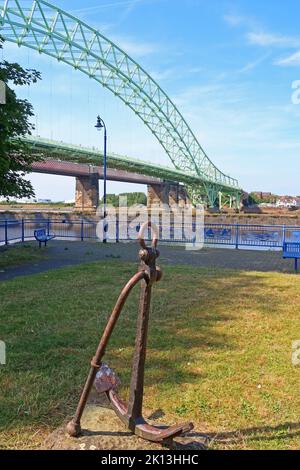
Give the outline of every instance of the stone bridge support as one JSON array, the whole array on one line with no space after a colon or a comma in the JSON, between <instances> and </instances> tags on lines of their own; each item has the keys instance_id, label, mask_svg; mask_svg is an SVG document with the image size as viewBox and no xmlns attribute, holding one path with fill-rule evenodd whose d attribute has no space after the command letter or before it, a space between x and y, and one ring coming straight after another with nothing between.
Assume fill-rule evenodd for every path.
<instances>
[{"instance_id":1,"label":"stone bridge support","mask_svg":"<svg viewBox=\"0 0 300 470\"><path fill-rule=\"evenodd\" d=\"M164 182L166 183L148 185L147 205L149 209L163 205L185 207L189 202L189 201L185 187L177 183L169 182ZM99 205L99 174L92 174L88 176L76 176L75 211L82 212L95 212Z\"/></svg>"},{"instance_id":2,"label":"stone bridge support","mask_svg":"<svg viewBox=\"0 0 300 470\"><path fill-rule=\"evenodd\" d=\"M175 205L179 205L179 207L185 207L185 205L189 204L189 201L185 187L177 183L165 182L166 183L148 185L147 205L149 209L160 206L164 204L171 207Z\"/></svg>"},{"instance_id":3,"label":"stone bridge support","mask_svg":"<svg viewBox=\"0 0 300 470\"><path fill-rule=\"evenodd\" d=\"M86 212L95 212L99 205L99 183L98 174L92 174L88 176L84 176L76 177L76 183L75 206L75 211Z\"/></svg>"},{"instance_id":4,"label":"stone bridge support","mask_svg":"<svg viewBox=\"0 0 300 470\"><path fill-rule=\"evenodd\" d=\"M191 204L191 202L189 198L186 190L184 186L180 185L179 184L178 195L178 203L180 207L184 207Z\"/></svg>"}]
</instances>

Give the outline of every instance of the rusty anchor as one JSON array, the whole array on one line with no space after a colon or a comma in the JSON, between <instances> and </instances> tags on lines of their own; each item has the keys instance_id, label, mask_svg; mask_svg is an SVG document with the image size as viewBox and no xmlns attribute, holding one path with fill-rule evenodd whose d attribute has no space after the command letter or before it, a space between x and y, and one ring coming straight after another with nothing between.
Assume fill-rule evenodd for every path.
<instances>
[{"instance_id":1,"label":"rusty anchor","mask_svg":"<svg viewBox=\"0 0 300 470\"><path fill-rule=\"evenodd\" d=\"M75 415L67 426L67 431L70 436L77 437L81 434L81 428L80 421L91 390L97 375L105 375L107 380L109 367L101 362L107 345L127 298L134 287L141 281L141 287L137 325L137 330L128 405L119 397L113 384L118 380L114 377L111 381L111 385L104 388L107 397L113 409L117 415L130 431L142 438L153 442L162 443L193 429L193 423L187 423L165 427L159 427L148 424L142 415L144 383L144 376L148 328L152 286L161 279L162 275L160 268L156 266L156 260L160 254L157 249L158 237L157 227L150 222L146 222L141 228L139 234L139 241L141 248L139 255L141 261L139 271L131 278L122 291L112 312L100 341L95 355L91 362L91 368L79 401ZM151 247L146 246L144 234L147 227L152 229L153 235Z\"/></svg>"}]
</instances>

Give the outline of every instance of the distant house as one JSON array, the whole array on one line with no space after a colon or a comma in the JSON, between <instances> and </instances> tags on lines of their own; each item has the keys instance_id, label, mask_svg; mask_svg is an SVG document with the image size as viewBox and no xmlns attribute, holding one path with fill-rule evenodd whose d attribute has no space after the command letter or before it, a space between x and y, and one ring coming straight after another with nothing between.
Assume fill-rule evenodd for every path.
<instances>
[{"instance_id":1,"label":"distant house","mask_svg":"<svg viewBox=\"0 0 300 470\"><path fill-rule=\"evenodd\" d=\"M280 196L279 198L278 196L276 203L276 207L288 208L293 207L300 207L300 199L299 197L285 196Z\"/></svg>"},{"instance_id":2,"label":"distant house","mask_svg":"<svg viewBox=\"0 0 300 470\"><path fill-rule=\"evenodd\" d=\"M274 203L260 203L259 206L261 208L275 208L276 206L276 204Z\"/></svg>"}]
</instances>

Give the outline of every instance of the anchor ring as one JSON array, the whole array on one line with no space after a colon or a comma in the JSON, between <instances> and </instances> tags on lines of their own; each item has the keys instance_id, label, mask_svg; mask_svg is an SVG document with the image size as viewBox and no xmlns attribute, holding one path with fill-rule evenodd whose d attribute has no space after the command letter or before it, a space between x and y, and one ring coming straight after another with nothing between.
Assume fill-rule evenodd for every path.
<instances>
[{"instance_id":1,"label":"anchor ring","mask_svg":"<svg viewBox=\"0 0 300 470\"><path fill-rule=\"evenodd\" d=\"M146 228L150 227L153 235L151 244L152 248L156 248L158 243L159 236L159 232L157 226L150 221L144 223L141 227L138 235L138 239L142 249L147 249L144 236Z\"/></svg>"}]
</instances>

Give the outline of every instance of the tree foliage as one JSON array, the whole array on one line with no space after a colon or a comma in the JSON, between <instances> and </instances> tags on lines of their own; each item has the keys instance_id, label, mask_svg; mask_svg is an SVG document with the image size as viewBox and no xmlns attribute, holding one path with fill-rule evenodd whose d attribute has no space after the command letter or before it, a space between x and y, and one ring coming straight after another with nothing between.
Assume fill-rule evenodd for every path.
<instances>
[{"instance_id":1,"label":"tree foliage","mask_svg":"<svg viewBox=\"0 0 300 470\"><path fill-rule=\"evenodd\" d=\"M39 71L28 69L23 69L19 64L2 61L0 64L0 80L5 84L6 92L6 104L0 104L0 196L21 198L33 196L34 192L31 183L24 179L25 175L30 171L30 165L39 159L36 155L30 155L27 146L19 139L31 133L34 127L30 120L33 115L33 106L26 100L18 99L16 93L10 86L28 86L38 81L41 77ZM0 50L3 46L3 41L0 36Z\"/></svg>"},{"instance_id":2,"label":"tree foliage","mask_svg":"<svg viewBox=\"0 0 300 470\"><path fill-rule=\"evenodd\" d=\"M259 197L259 195L257 193L253 192L251 192L248 197L248 205L258 205L264 203L270 203L274 204L276 202L277 196L272 194L267 195L269 196Z\"/></svg>"},{"instance_id":3,"label":"tree foliage","mask_svg":"<svg viewBox=\"0 0 300 470\"><path fill-rule=\"evenodd\" d=\"M146 205L147 205L147 197L144 193L138 192L134 192L132 193L123 193L119 195L112 194L108 194L107 197L107 204L111 205L115 207L119 207L119 198L124 196L127 197L127 203L128 207L139 204ZM101 201L101 204L103 204L103 197Z\"/></svg>"}]
</instances>

